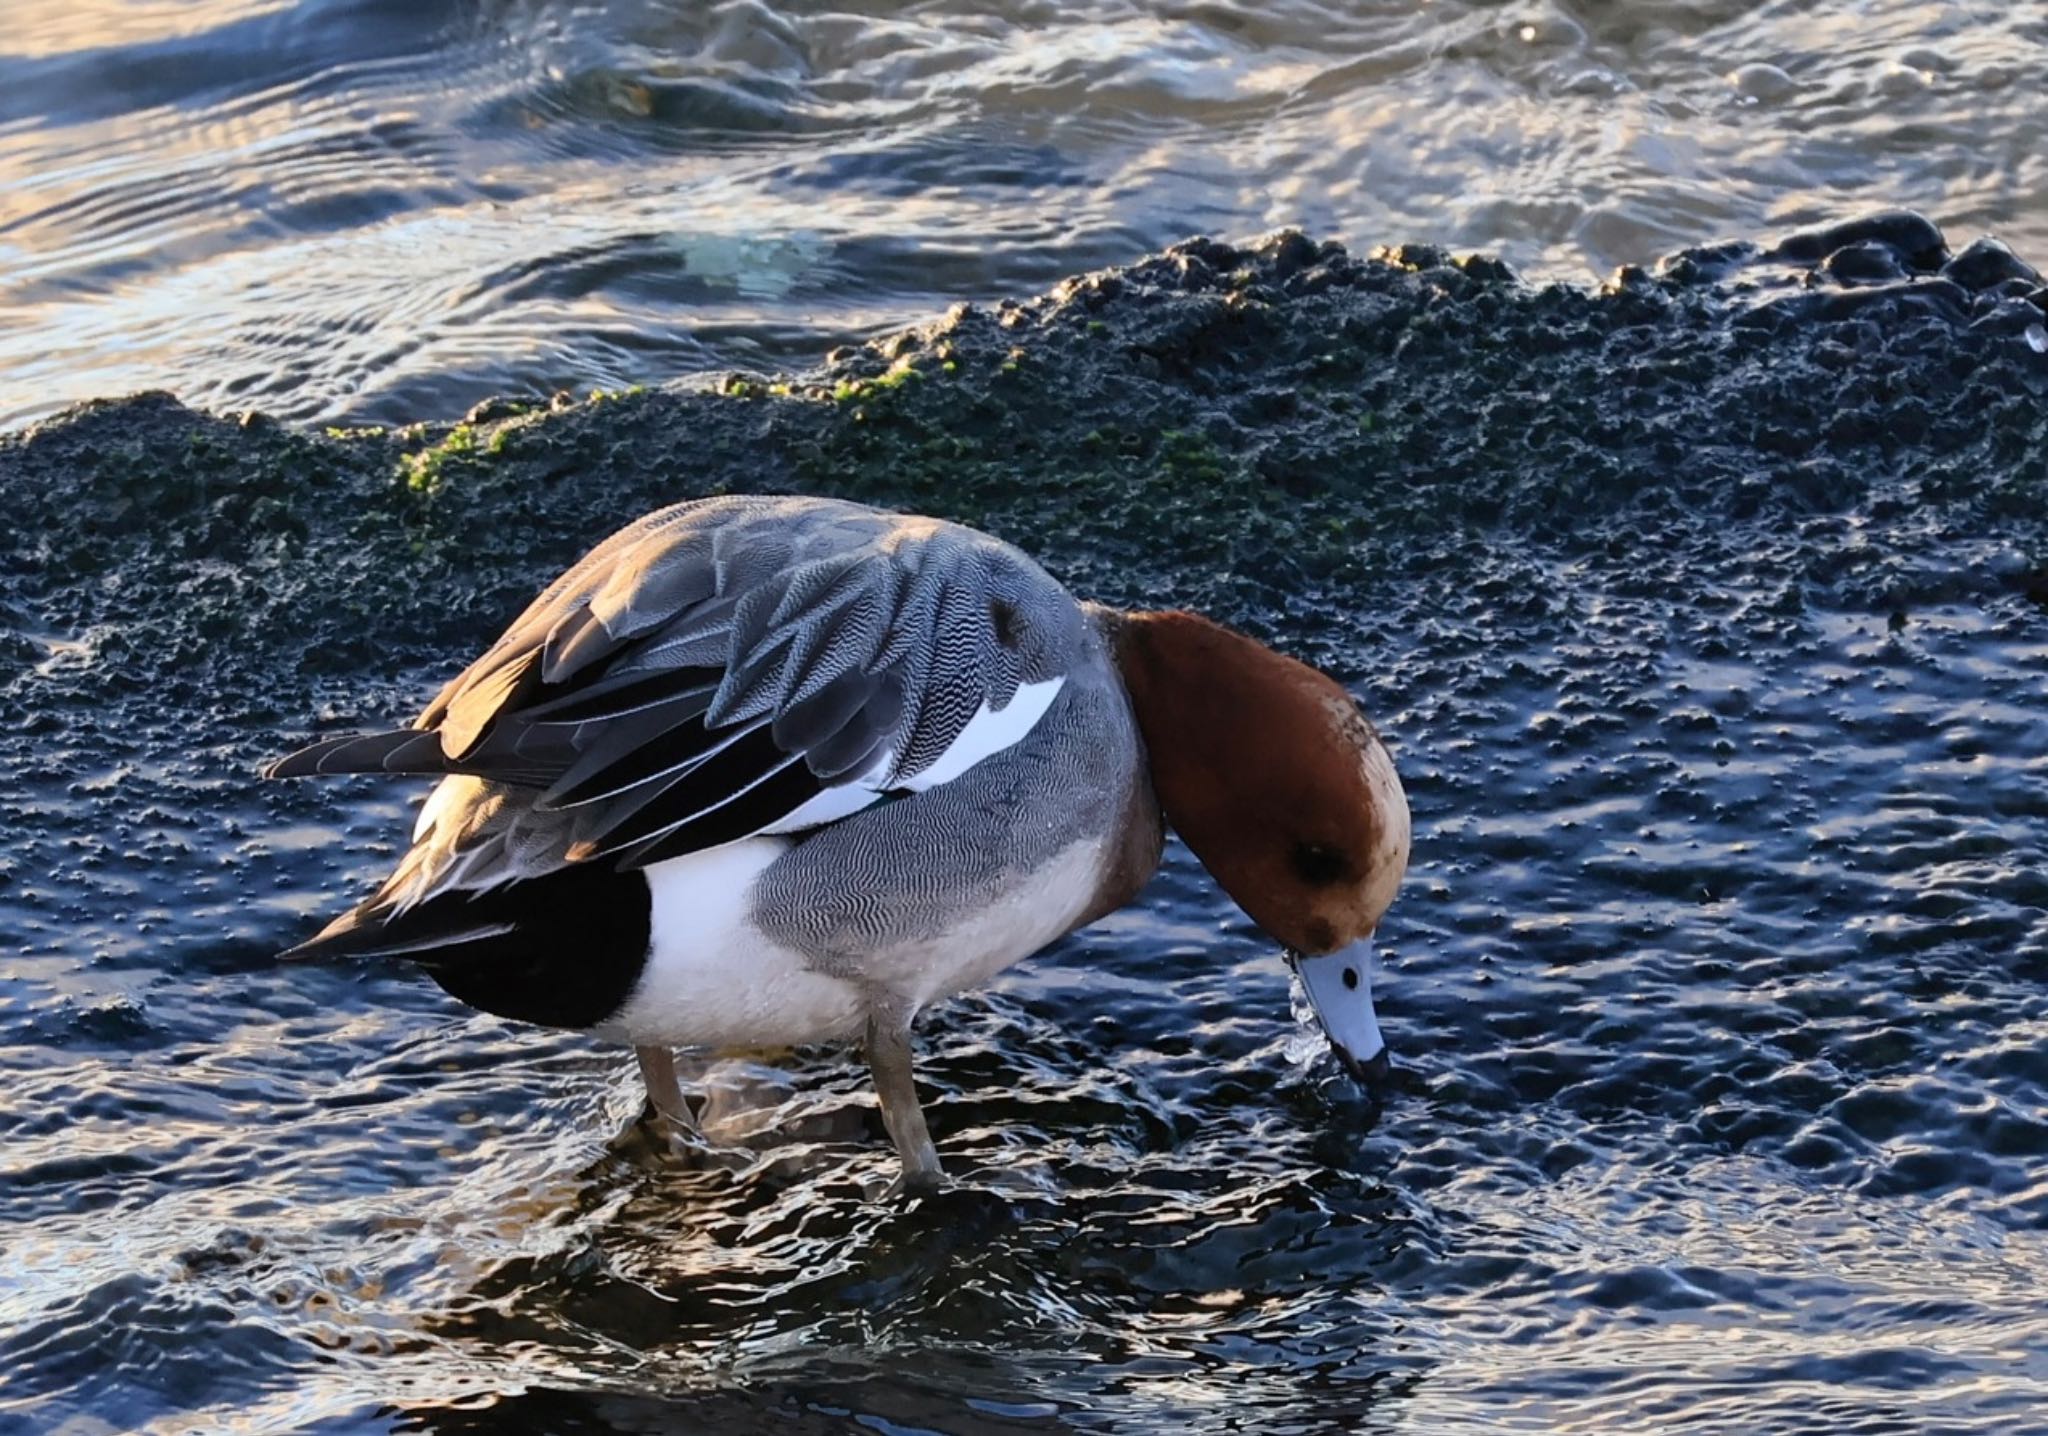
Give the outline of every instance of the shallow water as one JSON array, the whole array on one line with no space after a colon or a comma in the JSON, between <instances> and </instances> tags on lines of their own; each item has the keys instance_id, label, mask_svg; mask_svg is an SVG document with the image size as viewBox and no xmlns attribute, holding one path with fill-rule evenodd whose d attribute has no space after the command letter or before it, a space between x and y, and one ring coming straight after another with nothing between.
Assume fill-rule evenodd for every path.
<instances>
[{"instance_id":1,"label":"shallow water","mask_svg":"<svg viewBox=\"0 0 2048 1436\"><path fill-rule=\"evenodd\" d=\"M1236 237L1287 224L1364 245L1413 239L1491 250L1538 274L1585 278L1713 237L1758 235L1861 209L1904 204L1964 233L1996 232L2022 253L2048 253L2048 20L2035 5L1876 0L1851 5L1730 0L1134 4L1116 0L932 0L912 5L670 0L11 0L0 36L0 426L82 398L157 386L214 409L252 406L323 421L451 419L483 396L648 383L695 371L807 364L834 341L930 316L956 300L1018 295L1201 231Z\"/></svg>"},{"instance_id":2,"label":"shallow water","mask_svg":"<svg viewBox=\"0 0 2048 1436\"><path fill-rule=\"evenodd\" d=\"M725 1160L699 1171L659 1156L628 1128L639 1094L627 1055L466 1013L403 971L273 965L266 956L383 868L407 814L400 792L367 784L259 785L263 695L70 712L5 782L28 828L0 864L0 1058L6 1241L0 1274L0 1430L893 1431L1221 1430L1950 1432L2039 1430L2048 1405L2048 903L2041 840L2048 811L2048 614L1995 581L2016 559L2002 541L1943 539L1937 563L1860 546L1860 518L1815 518L1800 531L1695 540L1682 587L1640 553L1550 561L1480 546L1328 600L1373 618L1347 673L1395 740L1417 814L1416 866L1388 927L1382 1007L1404 1088L1378 1116L1292 1017L1282 965L1178 848L1143 901L931 1017L920 1071L958 1190L912 1209L876 1198L894 1167L857 1062L831 1050L707 1070ZM1810 570L1816 552L1893 570L1909 620L1834 608ZM343 716L394 713L428 684L428 673L335 689Z\"/></svg>"}]
</instances>

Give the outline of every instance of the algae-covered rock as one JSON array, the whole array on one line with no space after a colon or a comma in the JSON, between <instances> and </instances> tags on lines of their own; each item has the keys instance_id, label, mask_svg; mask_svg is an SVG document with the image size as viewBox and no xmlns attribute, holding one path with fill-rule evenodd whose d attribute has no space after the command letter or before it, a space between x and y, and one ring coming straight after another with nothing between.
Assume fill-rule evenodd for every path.
<instances>
[{"instance_id":1,"label":"algae-covered rock","mask_svg":"<svg viewBox=\"0 0 2048 1436\"><path fill-rule=\"evenodd\" d=\"M810 374L479 407L458 424L315 433L251 416L200 415L161 394L92 403L0 442L0 490L15 521L0 539L0 614L13 667L0 691L6 767L53 775L166 752L217 752L206 771L244 782L262 758L317 730L398 719L569 559L628 518L683 497L738 490L823 492L959 518L1016 540L1083 592L1119 603L1185 603L1249 627L1358 682L1399 660L1404 634L1483 592L1496 607L1560 583L1556 568L1591 556L1630 583L1676 596L1726 585L1885 614L1974 587L2037 592L2043 581L2042 496L2048 485L2048 362L2009 315L2044 313L2020 266L1980 243L1954 257L1926 220L1892 213L1779 242L1692 251L1593 291L1523 285L1501 264L1410 244L1362 257L1290 232L1245 246L1195 239L1124 269L1071 279L1037 299L955 309L930 323L835 355ZM1996 559L1963 561L1958 536L1992 542Z\"/></svg>"},{"instance_id":2,"label":"algae-covered rock","mask_svg":"<svg viewBox=\"0 0 2048 1436\"><path fill-rule=\"evenodd\" d=\"M18 713L65 695L171 687L193 702L258 685L284 713L302 713L324 675L384 676L474 645L550 571L627 517L690 495L739 490L815 490L958 517L1016 538L1084 588L1115 600L1183 599L1258 628L1281 618L1332 645L1390 578L1454 560L1465 544L1571 552L1658 535L1643 558L1682 582L1686 547L1738 523L1884 510L1917 526L2032 525L2048 460L2048 363L2016 320L2048 314L2034 271L1982 240L1956 255L1923 217L1890 212L1779 241L1691 250L1593 291L1523 285L1500 263L1410 244L1365 257L1288 232L1245 247L1197 239L1124 269L1076 278L1037 299L954 311L789 378L734 377L718 389L605 392L543 408L489 403L460 423L393 431L300 431L261 418L197 415L160 394L89 404L0 442L0 488L17 520L4 539L4 599L21 642L64 645L95 633L95 662L34 666L5 689ZM1817 572L1857 585L1816 553Z\"/></svg>"}]
</instances>

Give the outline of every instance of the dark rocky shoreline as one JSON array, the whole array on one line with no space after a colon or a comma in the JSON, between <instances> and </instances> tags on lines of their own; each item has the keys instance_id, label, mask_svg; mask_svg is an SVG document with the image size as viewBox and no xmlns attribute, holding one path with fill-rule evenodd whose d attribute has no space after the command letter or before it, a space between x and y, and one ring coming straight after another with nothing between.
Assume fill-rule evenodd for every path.
<instances>
[{"instance_id":1,"label":"dark rocky shoreline","mask_svg":"<svg viewBox=\"0 0 2048 1436\"><path fill-rule=\"evenodd\" d=\"M718 390L627 391L538 406L493 400L456 425L325 432L192 411L160 393L92 403L0 441L0 487L15 518L0 561L7 724L18 731L53 699L136 693L210 712L229 694L264 695L239 715L302 729L333 678L373 685L475 646L551 571L626 518L686 496L733 490L814 490L957 517L1018 539L1081 590L1114 601L1182 602L1291 637L1341 667L1401 601L1388 579L1531 557L1616 559L1644 582L1684 584L1687 563L1751 533L1801 536L1788 560L1846 605L1896 611L1982 585L2048 592L2041 520L2048 473L2048 286L2001 246L1981 240L1954 254L1927 220L1896 212L1782 240L1690 250L1592 291L1523 285L1500 262L1410 244L1362 258L1289 232L1243 247L1196 239L1126 268L1070 280L1045 297L972 309L833 356L808 376L728 375ZM2011 539L1988 572L1946 572L1931 551L1945 532Z\"/></svg>"}]
</instances>

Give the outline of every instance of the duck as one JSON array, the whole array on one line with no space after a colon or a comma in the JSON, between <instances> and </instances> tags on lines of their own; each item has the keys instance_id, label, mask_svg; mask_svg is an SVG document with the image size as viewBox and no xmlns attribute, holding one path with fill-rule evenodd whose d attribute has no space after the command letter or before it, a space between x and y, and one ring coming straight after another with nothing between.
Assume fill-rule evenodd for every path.
<instances>
[{"instance_id":1,"label":"duck","mask_svg":"<svg viewBox=\"0 0 2048 1436\"><path fill-rule=\"evenodd\" d=\"M381 886L285 956L404 960L471 1008L633 1047L653 1116L682 1141L699 1136L676 1071L675 1051L860 1043L907 1190L931 1191L945 1178L914 1084L912 1031L919 1014L1135 899L1160 865L1169 827L1292 966L1339 1064L1374 1089L1392 1066L1372 999L1373 942L1407 868L1412 824L1403 787L1382 736L1338 681L1239 632L1187 610L1122 610L1080 600L1020 548L963 524L822 497L731 495L680 502L629 523L561 574L404 729L327 737L270 764L269 777L374 773L436 776L403 855Z\"/></svg>"}]
</instances>

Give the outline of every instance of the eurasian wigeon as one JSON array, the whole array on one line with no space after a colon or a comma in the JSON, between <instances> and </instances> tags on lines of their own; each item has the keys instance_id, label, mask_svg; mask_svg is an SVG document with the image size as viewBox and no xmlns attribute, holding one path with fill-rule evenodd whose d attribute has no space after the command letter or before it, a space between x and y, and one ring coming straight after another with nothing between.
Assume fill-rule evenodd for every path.
<instances>
[{"instance_id":1,"label":"eurasian wigeon","mask_svg":"<svg viewBox=\"0 0 2048 1436\"><path fill-rule=\"evenodd\" d=\"M670 1049L779 1046L861 1037L907 1186L932 1186L942 1171L912 1083L911 1028L918 1013L1133 899L1160 862L1163 816L1241 908L1287 951L1339 1059L1368 1079L1388 1065L1371 995L1372 937L1405 872L1411 831L1407 801L1385 746L1346 691L1325 674L1190 612L1124 612L1081 602L1016 547L954 523L811 497L718 497L651 513L603 542L546 589L487 652L439 692L409 730L327 739L275 763L271 775L369 772L445 774L419 814L411 847L379 890L292 953L410 958L453 996L486 1012L633 1044L656 1111L688 1128Z\"/></svg>"}]
</instances>

